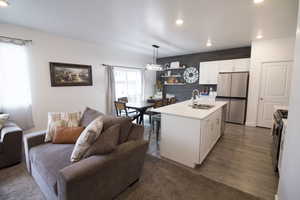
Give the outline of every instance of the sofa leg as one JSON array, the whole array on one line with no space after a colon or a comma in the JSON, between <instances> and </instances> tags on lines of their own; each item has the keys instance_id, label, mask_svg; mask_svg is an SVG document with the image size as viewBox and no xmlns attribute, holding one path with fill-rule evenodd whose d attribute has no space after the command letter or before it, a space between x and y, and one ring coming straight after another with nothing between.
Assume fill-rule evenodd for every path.
<instances>
[{"instance_id":1,"label":"sofa leg","mask_svg":"<svg viewBox=\"0 0 300 200\"><path fill-rule=\"evenodd\" d=\"M137 179L132 183L128 186L130 187L134 186L138 181L139 183L139 178Z\"/></svg>"}]
</instances>

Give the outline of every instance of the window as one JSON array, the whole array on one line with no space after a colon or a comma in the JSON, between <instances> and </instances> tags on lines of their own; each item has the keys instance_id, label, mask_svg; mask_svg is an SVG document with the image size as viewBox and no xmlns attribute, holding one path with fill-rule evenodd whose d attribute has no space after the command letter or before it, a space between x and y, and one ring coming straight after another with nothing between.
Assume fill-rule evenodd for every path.
<instances>
[{"instance_id":1,"label":"window","mask_svg":"<svg viewBox=\"0 0 300 200\"><path fill-rule=\"evenodd\" d=\"M10 115L10 119L16 122L20 126L24 129L32 128L33 124L32 120L31 103L31 94L30 87L28 66L27 49L25 46L21 46L13 44L5 43L0 43L0 112L8 113Z\"/></svg>"},{"instance_id":2,"label":"window","mask_svg":"<svg viewBox=\"0 0 300 200\"><path fill-rule=\"evenodd\" d=\"M114 72L115 80L116 99L117 99L121 97L128 97L129 102L137 102L143 100L143 72L140 70L131 69L115 68Z\"/></svg>"}]
</instances>

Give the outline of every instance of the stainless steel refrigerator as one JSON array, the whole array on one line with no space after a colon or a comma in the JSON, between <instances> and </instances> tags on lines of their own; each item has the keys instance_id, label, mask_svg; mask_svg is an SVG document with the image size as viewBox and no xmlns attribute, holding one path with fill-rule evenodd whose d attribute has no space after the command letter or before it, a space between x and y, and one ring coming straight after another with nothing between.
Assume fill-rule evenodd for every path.
<instances>
[{"instance_id":1,"label":"stainless steel refrigerator","mask_svg":"<svg viewBox=\"0 0 300 200\"><path fill-rule=\"evenodd\" d=\"M221 72L223 73L219 73L218 77L217 94L217 100L227 101L228 103L226 117L225 121L235 123L241 124L245 124L246 114L247 101L248 91L249 76L249 72Z\"/></svg>"}]
</instances>

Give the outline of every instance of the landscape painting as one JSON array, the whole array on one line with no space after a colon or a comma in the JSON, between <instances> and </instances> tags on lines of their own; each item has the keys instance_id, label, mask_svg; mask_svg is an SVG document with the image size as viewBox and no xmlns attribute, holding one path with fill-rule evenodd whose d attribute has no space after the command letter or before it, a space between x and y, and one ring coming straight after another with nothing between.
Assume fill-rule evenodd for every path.
<instances>
[{"instance_id":1,"label":"landscape painting","mask_svg":"<svg viewBox=\"0 0 300 200\"><path fill-rule=\"evenodd\" d=\"M90 86L93 84L92 81L92 73L91 66L89 65L82 65L74 64L60 63L50 62L51 86L53 87L74 86Z\"/></svg>"}]
</instances>

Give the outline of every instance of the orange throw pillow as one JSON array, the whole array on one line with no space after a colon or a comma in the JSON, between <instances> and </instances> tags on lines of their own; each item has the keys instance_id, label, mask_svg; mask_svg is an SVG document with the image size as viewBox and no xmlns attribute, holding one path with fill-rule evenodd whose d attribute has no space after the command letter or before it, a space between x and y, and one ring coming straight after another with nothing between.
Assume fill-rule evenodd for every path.
<instances>
[{"instance_id":1,"label":"orange throw pillow","mask_svg":"<svg viewBox=\"0 0 300 200\"><path fill-rule=\"evenodd\" d=\"M57 127L54 134L52 142L54 144L75 144L82 131L84 130L84 127Z\"/></svg>"}]
</instances>

